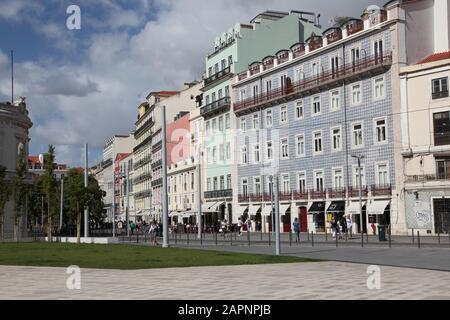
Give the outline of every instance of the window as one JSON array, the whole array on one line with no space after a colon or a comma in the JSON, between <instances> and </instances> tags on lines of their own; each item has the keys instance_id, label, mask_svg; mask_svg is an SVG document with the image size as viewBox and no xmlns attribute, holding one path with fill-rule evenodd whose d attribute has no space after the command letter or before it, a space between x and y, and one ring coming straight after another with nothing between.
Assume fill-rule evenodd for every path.
<instances>
[{"instance_id":1,"label":"window","mask_svg":"<svg viewBox=\"0 0 450 320\"><path fill-rule=\"evenodd\" d=\"M324 174L322 170L316 170L318 171L314 171L314 189L321 192L324 191Z\"/></svg>"},{"instance_id":2,"label":"window","mask_svg":"<svg viewBox=\"0 0 450 320\"><path fill-rule=\"evenodd\" d=\"M240 100L241 102L245 100L246 94L246 93L245 89L241 89L240 92Z\"/></svg>"},{"instance_id":3,"label":"window","mask_svg":"<svg viewBox=\"0 0 450 320\"><path fill-rule=\"evenodd\" d=\"M248 163L247 154L247 148L248 147L245 146L241 147L241 164L246 164Z\"/></svg>"},{"instance_id":4,"label":"window","mask_svg":"<svg viewBox=\"0 0 450 320\"><path fill-rule=\"evenodd\" d=\"M331 111L335 111L340 109L340 91L338 90L336 90L331 92L330 101L330 109Z\"/></svg>"},{"instance_id":5,"label":"window","mask_svg":"<svg viewBox=\"0 0 450 320\"><path fill-rule=\"evenodd\" d=\"M227 176L227 189L232 189L232 185L231 187L232 183L231 176L230 174L228 175Z\"/></svg>"},{"instance_id":6,"label":"window","mask_svg":"<svg viewBox=\"0 0 450 320\"><path fill-rule=\"evenodd\" d=\"M383 163L381 164L377 164L376 167L376 175L377 173L376 180L376 184L379 186L388 186L390 183L389 175L389 171L388 164L387 163Z\"/></svg>"},{"instance_id":7,"label":"window","mask_svg":"<svg viewBox=\"0 0 450 320\"><path fill-rule=\"evenodd\" d=\"M212 159L213 163L216 163L217 161L217 148L214 146L212 149Z\"/></svg>"},{"instance_id":8,"label":"window","mask_svg":"<svg viewBox=\"0 0 450 320\"><path fill-rule=\"evenodd\" d=\"M281 177L281 192L284 193L289 193L290 191L290 181L289 174L282 174Z\"/></svg>"},{"instance_id":9,"label":"window","mask_svg":"<svg viewBox=\"0 0 450 320\"><path fill-rule=\"evenodd\" d=\"M194 174L192 171L191 176L191 190L194 190L195 185L195 181Z\"/></svg>"},{"instance_id":10,"label":"window","mask_svg":"<svg viewBox=\"0 0 450 320\"><path fill-rule=\"evenodd\" d=\"M219 100L223 98L223 91L224 90L220 89L218 91L218 98Z\"/></svg>"},{"instance_id":11,"label":"window","mask_svg":"<svg viewBox=\"0 0 450 320\"><path fill-rule=\"evenodd\" d=\"M219 157L220 161L224 161L225 160L224 156L225 158L224 151L224 146L225 145L221 144L219 146Z\"/></svg>"},{"instance_id":12,"label":"window","mask_svg":"<svg viewBox=\"0 0 450 320\"><path fill-rule=\"evenodd\" d=\"M218 190L225 190L225 180L224 176L220 176L220 189Z\"/></svg>"},{"instance_id":13,"label":"window","mask_svg":"<svg viewBox=\"0 0 450 320\"><path fill-rule=\"evenodd\" d=\"M281 151L282 151L281 155L281 159L289 159L289 151L288 138L282 138L281 141Z\"/></svg>"},{"instance_id":14,"label":"window","mask_svg":"<svg viewBox=\"0 0 450 320\"><path fill-rule=\"evenodd\" d=\"M361 175L361 186L365 186L366 185L365 176L365 167L363 166L362 165L360 171L359 168L356 166L354 166L353 169L353 186L355 187L359 187L359 179Z\"/></svg>"},{"instance_id":15,"label":"window","mask_svg":"<svg viewBox=\"0 0 450 320\"><path fill-rule=\"evenodd\" d=\"M374 81L374 99L381 99L385 97L385 81L384 77L379 77L381 78L376 78Z\"/></svg>"},{"instance_id":16,"label":"window","mask_svg":"<svg viewBox=\"0 0 450 320\"><path fill-rule=\"evenodd\" d=\"M320 74L320 64L318 62L314 62L313 64L312 62L312 73L313 77L317 76L317 78Z\"/></svg>"},{"instance_id":17,"label":"window","mask_svg":"<svg viewBox=\"0 0 450 320\"><path fill-rule=\"evenodd\" d=\"M213 191L219 190L218 189L218 179L219 178L215 177L213 179Z\"/></svg>"},{"instance_id":18,"label":"window","mask_svg":"<svg viewBox=\"0 0 450 320\"><path fill-rule=\"evenodd\" d=\"M353 148L359 148L363 147L363 127L361 123L357 123L359 124L353 124L352 127L352 138Z\"/></svg>"},{"instance_id":19,"label":"window","mask_svg":"<svg viewBox=\"0 0 450 320\"><path fill-rule=\"evenodd\" d=\"M254 162L255 164L260 163L260 148L259 144L255 144L254 146L253 144L253 148Z\"/></svg>"},{"instance_id":20,"label":"window","mask_svg":"<svg viewBox=\"0 0 450 320\"><path fill-rule=\"evenodd\" d=\"M383 62L383 43L382 39L377 39L379 40L374 41L374 50L375 60L375 64L378 64Z\"/></svg>"},{"instance_id":21,"label":"window","mask_svg":"<svg viewBox=\"0 0 450 320\"><path fill-rule=\"evenodd\" d=\"M228 113L226 114L225 115L225 129L230 129L230 114Z\"/></svg>"},{"instance_id":22,"label":"window","mask_svg":"<svg viewBox=\"0 0 450 320\"><path fill-rule=\"evenodd\" d=\"M255 130L259 129L259 114L253 114L253 119L252 123L253 125L253 129Z\"/></svg>"},{"instance_id":23,"label":"window","mask_svg":"<svg viewBox=\"0 0 450 320\"><path fill-rule=\"evenodd\" d=\"M297 101L295 107L295 115L297 120L300 119L302 119L304 116L303 101L299 100L301 101Z\"/></svg>"},{"instance_id":24,"label":"window","mask_svg":"<svg viewBox=\"0 0 450 320\"><path fill-rule=\"evenodd\" d=\"M387 140L387 134L386 119L376 119L374 120L375 130L375 142L376 144L380 144L386 142Z\"/></svg>"},{"instance_id":25,"label":"window","mask_svg":"<svg viewBox=\"0 0 450 320\"><path fill-rule=\"evenodd\" d=\"M269 194L272 198L273 197L274 185L274 181L270 179L270 176L267 176L267 180L266 178Z\"/></svg>"},{"instance_id":26,"label":"window","mask_svg":"<svg viewBox=\"0 0 450 320\"><path fill-rule=\"evenodd\" d=\"M231 146L230 142L227 142L226 147L226 160L231 160Z\"/></svg>"},{"instance_id":27,"label":"window","mask_svg":"<svg viewBox=\"0 0 450 320\"><path fill-rule=\"evenodd\" d=\"M313 97L312 104L312 111L313 115L316 115L321 113L321 101L320 96L315 96L317 97Z\"/></svg>"},{"instance_id":28,"label":"window","mask_svg":"<svg viewBox=\"0 0 450 320\"><path fill-rule=\"evenodd\" d=\"M341 137L341 128L339 127L335 128L332 128L332 150L335 151L340 151L342 150Z\"/></svg>"},{"instance_id":29,"label":"window","mask_svg":"<svg viewBox=\"0 0 450 320\"><path fill-rule=\"evenodd\" d=\"M246 130L246 120L245 118L241 118L240 121L240 127L242 132L245 132Z\"/></svg>"},{"instance_id":30,"label":"window","mask_svg":"<svg viewBox=\"0 0 450 320\"><path fill-rule=\"evenodd\" d=\"M437 179L447 180L450 179L450 159L442 158L440 158L436 160L436 173Z\"/></svg>"},{"instance_id":31,"label":"window","mask_svg":"<svg viewBox=\"0 0 450 320\"><path fill-rule=\"evenodd\" d=\"M211 132L210 131L211 128L210 127L210 121L206 121L206 132L208 136Z\"/></svg>"},{"instance_id":32,"label":"window","mask_svg":"<svg viewBox=\"0 0 450 320\"><path fill-rule=\"evenodd\" d=\"M253 88L253 97L256 99L258 97L259 93L259 87L258 85L254 85Z\"/></svg>"},{"instance_id":33,"label":"window","mask_svg":"<svg viewBox=\"0 0 450 320\"><path fill-rule=\"evenodd\" d=\"M280 84L281 92L285 92L285 90L287 87L287 75L285 74L280 76Z\"/></svg>"},{"instance_id":34,"label":"window","mask_svg":"<svg viewBox=\"0 0 450 320\"><path fill-rule=\"evenodd\" d=\"M306 173L304 172L300 172L297 174L298 186L298 192L303 194L307 193L306 184Z\"/></svg>"},{"instance_id":35,"label":"window","mask_svg":"<svg viewBox=\"0 0 450 320\"><path fill-rule=\"evenodd\" d=\"M214 67L214 72L217 73L219 72L219 65L217 62Z\"/></svg>"},{"instance_id":36,"label":"window","mask_svg":"<svg viewBox=\"0 0 450 320\"><path fill-rule=\"evenodd\" d=\"M225 97L230 97L230 88L228 84L225 88Z\"/></svg>"},{"instance_id":37,"label":"window","mask_svg":"<svg viewBox=\"0 0 450 320\"><path fill-rule=\"evenodd\" d=\"M211 101L214 102L216 101L216 94L214 91L211 95Z\"/></svg>"},{"instance_id":38,"label":"window","mask_svg":"<svg viewBox=\"0 0 450 320\"><path fill-rule=\"evenodd\" d=\"M305 139L304 135L300 135L296 136L296 156L299 157L304 157L305 155Z\"/></svg>"},{"instance_id":39,"label":"window","mask_svg":"<svg viewBox=\"0 0 450 320\"><path fill-rule=\"evenodd\" d=\"M211 178L207 178L207 191L212 191L211 186Z\"/></svg>"},{"instance_id":40,"label":"window","mask_svg":"<svg viewBox=\"0 0 450 320\"><path fill-rule=\"evenodd\" d=\"M217 131L217 121L218 120L214 119L212 121L212 131L213 133Z\"/></svg>"},{"instance_id":41,"label":"window","mask_svg":"<svg viewBox=\"0 0 450 320\"><path fill-rule=\"evenodd\" d=\"M320 131L318 132L313 132L313 137L314 153L317 154L322 153L323 150L322 145L323 147L322 138L322 132Z\"/></svg>"},{"instance_id":42,"label":"window","mask_svg":"<svg viewBox=\"0 0 450 320\"><path fill-rule=\"evenodd\" d=\"M360 56L360 49L358 48L352 48L350 51L351 61L353 69L354 72L358 66L359 68Z\"/></svg>"},{"instance_id":43,"label":"window","mask_svg":"<svg viewBox=\"0 0 450 320\"><path fill-rule=\"evenodd\" d=\"M267 80L266 83L266 95L269 100L271 96L272 85L272 81L271 80Z\"/></svg>"},{"instance_id":44,"label":"window","mask_svg":"<svg viewBox=\"0 0 450 320\"><path fill-rule=\"evenodd\" d=\"M344 185L343 182L343 169L341 168L336 168L334 169L333 170L333 188L336 189L342 189Z\"/></svg>"},{"instance_id":45,"label":"window","mask_svg":"<svg viewBox=\"0 0 450 320\"><path fill-rule=\"evenodd\" d=\"M357 105L361 103L361 84L354 84L356 85L352 85L351 89L351 93L352 97L351 96L352 105Z\"/></svg>"},{"instance_id":46,"label":"window","mask_svg":"<svg viewBox=\"0 0 450 320\"><path fill-rule=\"evenodd\" d=\"M303 81L305 77L304 74L303 70L301 68L296 70L295 71L295 80L298 81Z\"/></svg>"},{"instance_id":47,"label":"window","mask_svg":"<svg viewBox=\"0 0 450 320\"><path fill-rule=\"evenodd\" d=\"M434 113L433 115L434 135L434 145L436 146L449 145L450 143L450 111L445 112Z\"/></svg>"},{"instance_id":48,"label":"window","mask_svg":"<svg viewBox=\"0 0 450 320\"><path fill-rule=\"evenodd\" d=\"M287 121L287 106L284 106L280 107L280 123L286 123Z\"/></svg>"},{"instance_id":49,"label":"window","mask_svg":"<svg viewBox=\"0 0 450 320\"><path fill-rule=\"evenodd\" d=\"M211 77L212 75L212 67L209 67L208 70L208 77Z\"/></svg>"},{"instance_id":50,"label":"window","mask_svg":"<svg viewBox=\"0 0 450 320\"><path fill-rule=\"evenodd\" d=\"M448 77L444 77L446 78L433 79L432 82L432 99L437 99L444 98L449 96L448 89Z\"/></svg>"},{"instance_id":51,"label":"window","mask_svg":"<svg viewBox=\"0 0 450 320\"><path fill-rule=\"evenodd\" d=\"M333 79L337 77L338 76L339 68L339 57L337 56L332 56L330 60L330 64L332 76Z\"/></svg>"},{"instance_id":52,"label":"window","mask_svg":"<svg viewBox=\"0 0 450 320\"><path fill-rule=\"evenodd\" d=\"M211 149L208 147L206 150L206 161L208 164L211 163L212 160L211 155Z\"/></svg>"},{"instance_id":53,"label":"window","mask_svg":"<svg viewBox=\"0 0 450 320\"><path fill-rule=\"evenodd\" d=\"M221 68L223 71L226 67L226 61L224 58L221 62Z\"/></svg>"},{"instance_id":54,"label":"window","mask_svg":"<svg viewBox=\"0 0 450 320\"><path fill-rule=\"evenodd\" d=\"M248 180L247 178L243 178L242 181L242 194L243 196L247 196L248 194Z\"/></svg>"},{"instance_id":55,"label":"window","mask_svg":"<svg viewBox=\"0 0 450 320\"><path fill-rule=\"evenodd\" d=\"M273 122L272 111L273 110L267 110L266 113L266 127L268 127L268 128L272 127Z\"/></svg>"},{"instance_id":56,"label":"window","mask_svg":"<svg viewBox=\"0 0 450 320\"><path fill-rule=\"evenodd\" d=\"M223 121L223 117L221 116L218 118L219 130L220 131L222 132L224 130Z\"/></svg>"},{"instance_id":57,"label":"window","mask_svg":"<svg viewBox=\"0 0 450 320\"><path fill-rule=\"evenodd\" d=\"M259 177L255 177L254 180L254 194L257 195L261 195L261 178Z\"/></svg>"},{"instance_id":58,"label":"window","mask_svg":"<svg viewBox=\"0 0 450 320\"><path fill-rule=\"evenodd\" d=\"M228 58L228 64L230 67L233 63L233 59L231 54Z\"/></svg>"},{"instance_id":59,"label":"window","mask_svg":"<svg viewBox=\"0 0 450 320\"><path fill-rule=\"evenodd\" d=\"M266 155L267 161L272 161L273 157L273 148L272 141L267 141L266 148Z\"/></svg>"}]
</instances>

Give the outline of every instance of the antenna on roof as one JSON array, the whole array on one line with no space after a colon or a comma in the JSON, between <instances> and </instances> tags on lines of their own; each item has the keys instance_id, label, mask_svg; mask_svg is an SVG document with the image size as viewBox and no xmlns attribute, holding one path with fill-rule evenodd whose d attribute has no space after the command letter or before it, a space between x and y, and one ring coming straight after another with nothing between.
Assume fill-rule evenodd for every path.
<instances>
[{"instance_id":1,"label":"antenna on roof","mask_svg":"<svg viewBox=\"0 0 450 320\"><path fill-rule=\"evenodd\" d=\"M320 12L317 16L317 26L320 26L320 18L321 16Z\"/></svg>"},{"instance_id":2,"label":"antenna on roof","mask_svg":"<svg viewBox=\"0 0 450 320\"><path fill-rule=\"evenodd\" d=\"M14 102L14 59L13 50L11 50L11 103L13 106Z\"/></svg>"}]
</instances>

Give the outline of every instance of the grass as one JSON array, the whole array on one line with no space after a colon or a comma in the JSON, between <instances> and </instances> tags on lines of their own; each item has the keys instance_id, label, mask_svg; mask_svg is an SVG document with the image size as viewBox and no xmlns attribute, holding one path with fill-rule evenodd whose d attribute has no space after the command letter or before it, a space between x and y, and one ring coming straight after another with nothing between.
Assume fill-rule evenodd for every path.
<instances>
[{"instance_id":1,"label":"grass","mask_svg":"<svg viewBox=\"0 0 450 320\"><path fill-rule=\"evenodd\" d=\"M130 245L69 244L65 243L1 243L0 248L0 265L34 266L65 267L76 265L83 268L114 269L128 270L158 268L183 267L264 264L310 262L316 260L286 256L276 256L256 254L235 253L177 248L166 248Z\"/></svg>"}]
</instances>

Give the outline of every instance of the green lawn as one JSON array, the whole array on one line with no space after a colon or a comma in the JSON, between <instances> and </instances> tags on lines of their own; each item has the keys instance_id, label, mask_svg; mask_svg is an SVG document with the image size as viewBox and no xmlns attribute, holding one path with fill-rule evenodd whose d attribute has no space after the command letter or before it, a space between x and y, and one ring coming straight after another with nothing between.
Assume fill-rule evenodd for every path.
<instances>
[{"instance_id":1,"label":"green lawn","mask_svg":"<svg viewBox=\"0 0 450 320\"><path fill-rule=\"evenodd\" d=\"M1 243L0 248L0 265L40 266L65 267L72 265L87 268L116 269L139 269L160 268L179 267L235 265L281 263L307 262L315 260L293 257L220 252L216 251L197 250L177 248L164 249L159 247L138 246L130 245L110 245L51 243Z\"/></svg>"}]
</instances>

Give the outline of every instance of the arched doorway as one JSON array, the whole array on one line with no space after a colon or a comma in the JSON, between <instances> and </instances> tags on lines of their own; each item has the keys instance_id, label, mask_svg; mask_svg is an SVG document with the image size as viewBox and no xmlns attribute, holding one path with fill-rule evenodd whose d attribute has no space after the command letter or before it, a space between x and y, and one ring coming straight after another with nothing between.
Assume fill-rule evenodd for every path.
<instances>
[{"instance_id":1,"label":"arched doorway","mask_svg":"<svg viewBox=\"0 0 450 320\"><path fill-rule=\"evenodd\" d=\"M283 228L283 232L290 232L291 230L291 210L289 207L283 216L282 215Z\"/></svg>"}]
</instances>

